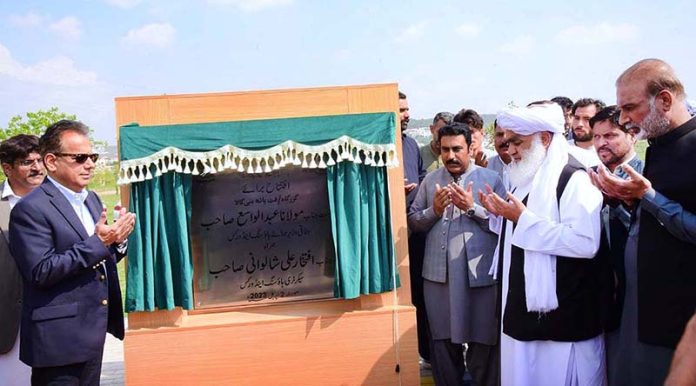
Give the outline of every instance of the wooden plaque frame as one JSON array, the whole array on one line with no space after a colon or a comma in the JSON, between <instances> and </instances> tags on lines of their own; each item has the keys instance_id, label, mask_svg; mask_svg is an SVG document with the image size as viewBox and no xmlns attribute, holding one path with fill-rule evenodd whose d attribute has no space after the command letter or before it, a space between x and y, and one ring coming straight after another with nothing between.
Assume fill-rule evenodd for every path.
<instances>
[{"instance_id":1,"label":"wooden plaque frame","mask_svg":"<svg viewBox=\"0 0 696 386\"><path fill-rule=\"evenodd\" d=\"M411 306L403 171L400 167L388 170L393 234L401 285L396 291L348 300L320 300L249 308L239 307L194 311L181 310L129 313L125 342L125 380L128 385L417 385L420 381L417 348L415 307ZM315 116L393 111L398 114L398 84L378 84L374 85L240 92L132 97L115 98L116 127L136 121L140 126ZM400 127L397 123L396 144L402 161ZM128 187L121 190L123 204L128 204Z\"/></svg>"}]
</instances>

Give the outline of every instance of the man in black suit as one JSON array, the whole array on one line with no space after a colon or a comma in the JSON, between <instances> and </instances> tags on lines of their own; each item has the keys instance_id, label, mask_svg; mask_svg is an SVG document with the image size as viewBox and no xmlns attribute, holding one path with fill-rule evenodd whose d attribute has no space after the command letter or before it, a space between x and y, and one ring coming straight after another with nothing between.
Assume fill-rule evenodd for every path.
<instances>
[{"instance_id":1,"label":"man in black suit","mask_svg":"<svg viewBox=\"0 0 696 386\"><path fill-rule=\"evenodd\" d=\"M45 177L45 171L39 152L39 138L32 135L20 134L4 140L0 146L0 160L6 179L0 186L0 245L0 372L4 386L23 386L30 382L30 368L19 361L19 341L18 336L21 311L22 284L20 275L15 262L11 255L8 242L9 234L8 228L11 210L19 200L41 184Z\"/></svg>"},{"instance_id":2,"label":"man in black suit","mask_svg":"<svg viewBox=\"0 0 696 386\"><path fill-rule=\"evenodd\" d=\"M20 350L20 359L32 367L32 385L98 385L106 331L123 340L124 330L121 298L116 263L125 254L125 242L134 225L134 214L123 212L113 225L106 225L106 211L97 195L86 188L92 177L98 155L92 152L88 128L79 121L62 120L49 126L40 140L40 152L49 177L42 184L19 202L12 211L10 221L10 248L23 279L24 287Z\"/></svg>"}]
</instances>

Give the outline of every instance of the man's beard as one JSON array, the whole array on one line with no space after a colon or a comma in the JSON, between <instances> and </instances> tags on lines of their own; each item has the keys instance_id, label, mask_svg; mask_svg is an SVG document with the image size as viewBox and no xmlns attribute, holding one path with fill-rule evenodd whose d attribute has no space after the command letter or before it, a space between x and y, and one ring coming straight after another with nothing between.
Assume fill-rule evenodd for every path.
<instances>
[{"instance_id":1,"label":"man's beard","mask_svg":"<svg viewBox=\"0 0 696 386\"><path fill-rule=\"evenodd\" d=\"M528 149L522 153L522 158L519 162L514 160L510 165L509 174L509 178L511 186L518 187L523 186L531 181L543 162L546 156L546 150L541 141L541 136L537 133L533 138L529 149Z\"/></svg>"},{"instance_id":2,"label":"man's beard","mask_svg":"<svg viewBox=\"0 0 696 386\"><path fill-rule=\"evenodd\" d=\"M640 129L636 136L638 140L655 138L667 133L670 129L670 123L666 116L657 110L654 97L652 97L649 102L650 111L638 125ZM627 128L635 127L636 125L628 124Z\"/></svg>"},{"instance_id":3,"label":"man's beard","mask_svg":"<svg viewBox=\"0 0 696 386\"><path fill-rule=\"evenodd\" d=\"M574 129L573 131L573 137L575 141L580 142L587 142L592 140L593 138L593 134L590 132L586 133L588 134L578 135L576 133Z\"/></svg>"}]
</instances>

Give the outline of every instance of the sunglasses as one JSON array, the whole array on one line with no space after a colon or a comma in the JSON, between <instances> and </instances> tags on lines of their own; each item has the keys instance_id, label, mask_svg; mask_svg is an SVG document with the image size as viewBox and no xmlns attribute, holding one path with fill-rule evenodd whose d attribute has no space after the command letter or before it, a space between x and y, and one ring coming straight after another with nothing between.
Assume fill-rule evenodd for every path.
<instances>
[{"instance_id":1,"label":"sunglasses","mask_svg":"<svg viewBox=\"0 0 696 386\"><path fill-rule=\"evenodd\" d=\"M91 159L93 161L92 162L96 163L99 158L99 154L97 153L87 154L89 153L54 153L56 156L71 157L76 163L81 164L86 163L87 159Z\"/></svg>"}]
</instances>

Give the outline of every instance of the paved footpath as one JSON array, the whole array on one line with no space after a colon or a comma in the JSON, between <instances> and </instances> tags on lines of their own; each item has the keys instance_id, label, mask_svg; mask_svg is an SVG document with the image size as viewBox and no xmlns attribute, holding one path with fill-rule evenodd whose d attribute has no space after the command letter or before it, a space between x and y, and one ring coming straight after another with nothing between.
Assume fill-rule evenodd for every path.
<instances>
[{"instance_id":1,"label":"paved footpath","mask_svg":"<svg viewBox=\"0 0 696 386\"><path fill-rule=\"evenodd\" d=\"M101 386L120 386L124 385L124 363L123 342L115 338L111 334L107 334L106 339L102 364ZM125 322L127 327L127 319Z\"/></svg>"}]
</instances>

